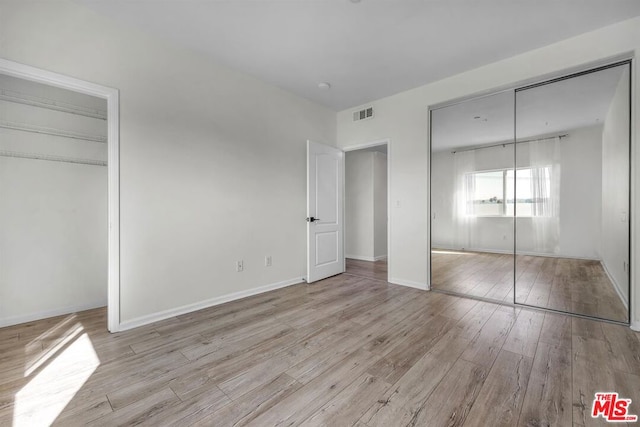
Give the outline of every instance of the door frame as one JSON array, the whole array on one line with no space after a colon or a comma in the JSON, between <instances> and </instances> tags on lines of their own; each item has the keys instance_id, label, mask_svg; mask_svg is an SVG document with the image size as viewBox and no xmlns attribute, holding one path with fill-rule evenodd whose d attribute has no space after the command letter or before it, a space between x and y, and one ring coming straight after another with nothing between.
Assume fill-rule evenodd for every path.
<instances>
[{"instance_id":1,"label":"door frame","mask_svg":"<svg viewBox=\"0 0 640 427\"><path fill-rule=\"evenodd\" d=\"M113 333L120 330L120 202L119 163L119 90L42 69L0 58L0 74L6 75L49 85L100 98L107 100L107 125L108 129L107 142L108 160L107 164L108 186L108 279L107 326L109 331Z\"/></svg>"},{"instance_id":2,"label":"door frame","mask_svg":"<svg viewBox=\"0 0 640 427\"><path fill-rule=\"evenodd\" d=\"M345 153L383 145L387 145L387 264L388 271L387 274L387 281L388 283L391 276L390 272L391 256L392 253L391 248L391 226L392 222L391 217L391 182L392 180L391 169L392 149L391 138L385 138L378 140L345 146L341 148ZM343 212L346 207L346 203L343 203ZM345 222L345 236L346 234L346 220ZM345 184L346 182L346 172L345 174ZM346 266L346 256L345 258L345 268ZM346 196L346 192L342 193ZM346 160L345 162L345 169L346 167Z\"/></svg>"}]
</instances>

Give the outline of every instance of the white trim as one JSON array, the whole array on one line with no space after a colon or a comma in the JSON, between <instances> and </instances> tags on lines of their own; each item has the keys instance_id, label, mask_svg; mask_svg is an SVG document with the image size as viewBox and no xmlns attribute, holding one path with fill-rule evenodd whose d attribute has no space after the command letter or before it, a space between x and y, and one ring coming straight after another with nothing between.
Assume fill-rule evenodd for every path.
<instances>
[{"instance_id":1,"label":"white trim","mask_svg":"<svg viewBox=\"0 0 640 427\"><path fill-rule=\"evenodd\" d=\"M387 255L383 255L375 257L364 256L354 255L345 255L345 258L364 261L374 262L386 259L388 258Z\"/></svg>"},{"instance_id":2,"label":"white trim","mask_svg":"<svg viewBox=\"0 0 640 427\"><path fill-rule=\"evenodd\" d=\"M389 278L387 282L398 285L403 286L409 287L422 290L429 290L428 285L425 283L407 280L403 279L395 278Z\"/></svg>"},{"instance_id":3,"label":"white trim","mask_svg":"<svg viewBox=\"0 0 640 427\"><path fill-rule=\"evenodd\" d=\"M180 315L193 312L236 300L278 289L301 283L305 280L301 278L297 277L292 279L233 293L186 305L139 317L131 320L125 321L120 324L120 330L122 331L131 329Z\"/></svg>"},{"instance_id":4,"label":"white trim","mask_svg":"<svg viewBox=\"0 0 640 427\"><path fill-rule=\"evenodd\" d=\"M345 258L350 259L365 261L371 262L375 262L377 258L373 257L366 256L352 255L345 255Z\"/></svg>"},{"instance_id":5,"label":"white trim","mask_svg":"<svg viewBox=\"0 0 640 427\"><path fill-rule=\"evenodd\" d=\"M362 143L356 144L348 146L342 148L342 150L346 152L359 150L369 148L383 145L387 145L387 149L390 142L390 138L383 139Z\"/></svg>"},{"instance_id":6,"label":"white trim","mask_svg":"<svg viewBox=\"0 0 640 427\"><path fill-rule=\"evenodd\" d=\"M427 210L427 214L428 218L426 234L427 254L426 270L427 284L428 289L431 289L432 285L432 259L433 239L432 241L433 216L431 200L432 198L432 182L431 178L432 172L432 156L433 152L432 145L432 106L427 109L426 119L427 129L427 153L426 166Z\"/></svg>"},{"instance_id":7,"label":"white trim","mask_svg":"<svg viewBox=\"0 0 640 427\"><path fill-rule=\"evenodd\" d=\"M69 306L23 315L19 315L6 318L0 320L0 328L17 325L24 323L31 322L52 317L75 313L82 311L105 307L107 302L105 300L102 300L80 305Z\"/></svg>"},{"instance_id":8,"label":"white trim","mask_svg":"<svg viewBox=\"0 0 640 427\"><path fill-rule=\"evenodd\" d=\"M640 117L640 96L638 96L638 77L640 73L635 55L631 54L631 114L630 135L631 153L630 172L631 176L630 191L630 214L628 218L634 218L629 223L630 242L629 265L629 317L632 329L636 331L640 331L640 300L638 296L638 292L640 287L640 265L638 253L640 249L638 236L640 235L640 217L637 213L640 208L640 198L638 182L640 178L640 173L636 165L640 165L640 150L637 146L640 142L639 136L637 130Z\"/></svg>"},{"instance_id":9,"label":"white trim","mask_svg":"<svg viewBox=\"0 0 640 427\"><path fill-rule=\"evenodd\" d=\"M107 87L63 75L0 58L0 73L23 79L29 80L101 98L107 100L107 120L108 134L107 138L108 162L108 285L108 331L113 332L120 331L120 212L119 203L120 199L119 166L119 93L117 89Z\"/></svg>"},{"instance_id":10,"label":"white trim","mask_svg":"<svg viewBox=\"0 0 640 427\"><path fill-rule=\"evenodd\" d=\"M624 298L624 297L621 291L620 286L613 276L610 273L607 267L605 262L603 260L599 260L602 267L612 284L621 301L627 310L629 309L628 303Z\"/></svg>"},{"instance_id":11,"label":"white trim","mask_svg":"<svg viewBox=\"0 0 640 427\"><path fill-rule=\"evenodd\" d=\"M392 231L391 233L392 215L391 203L392 177L391 171L392 159L392 149L391 138L385 138L377 140L369 142L351 145L341 149L345 152L352 151L383 145L387 145L387 256L377 258L391 260L391 241ZM388 276L391 274L392 270L391 262L389 262L388 269Z\"/></svg>"}]
</instances>

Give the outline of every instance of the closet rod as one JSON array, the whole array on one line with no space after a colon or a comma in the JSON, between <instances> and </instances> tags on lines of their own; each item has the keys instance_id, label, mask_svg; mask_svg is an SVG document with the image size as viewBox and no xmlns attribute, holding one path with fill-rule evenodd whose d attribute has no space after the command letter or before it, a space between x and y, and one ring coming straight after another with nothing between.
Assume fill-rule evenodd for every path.
<instances>
[{"instance_id":1,"label":"closet rod","mask_svg":"<svg viewBox=\"0 0 640 427\"><path fill-rule=\"evenodd\" d=\"M96 166L107 166L107 162L105 161L71 158L59 156L47 155L36 154L30 153L25 153L2 150L0 150L0 157L31 159L40 160L69 163L76 164L82 164Z\"/></svg>"},{"instance_id":2,"label":"closet rod","mask_svg":"<svg viewBox=\"0 0 640 427\"><path fill-rule=\"evenodd\" d=\"M512 142L508 142L498 143L476 147L457 150L450 152L453 154L460 152L472 151L487 148L510 145L530 142L541 141L557 138L561 139L570 135L566 133L560 135L542 138L537 138Z\"/></svg>"},{"instance_id":3,"label":"closet rod","mask_svg":"<svg viewBox=\"0 0 640 427\"><path fill-rule=\"evenodd\" d=\"M35 126L18 123L6 122L0 122L0 128L43 134L68 138L88 141L102 143L107 143L107 137L76 133L53 128Z\"/></svg>"}]
</instances>

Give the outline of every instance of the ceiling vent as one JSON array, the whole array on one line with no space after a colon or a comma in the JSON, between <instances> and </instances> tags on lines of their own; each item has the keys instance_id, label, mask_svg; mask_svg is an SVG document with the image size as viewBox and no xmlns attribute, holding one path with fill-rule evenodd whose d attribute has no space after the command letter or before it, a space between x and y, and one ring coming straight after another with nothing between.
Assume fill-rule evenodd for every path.
<instances>
[{"instance_id":1,"label":"ceiling vent","mask_svg":"<svg viewBox=\"0 0 640 427\"><path fill-rule=\"evenodd\" d=\"M373 109L372 107L368 107L361 110L353 112L353 121L358 121L372 118L373 116Z\"/></svg>"}]
</instances>

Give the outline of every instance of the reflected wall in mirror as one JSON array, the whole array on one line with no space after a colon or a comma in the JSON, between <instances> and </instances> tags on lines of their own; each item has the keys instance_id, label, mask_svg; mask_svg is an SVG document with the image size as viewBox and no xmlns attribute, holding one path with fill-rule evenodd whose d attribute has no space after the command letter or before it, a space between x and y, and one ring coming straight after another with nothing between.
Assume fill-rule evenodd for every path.
<instances>
[{"instance_id":1,"label":"reflected wall in mirror","mask_svg":"<svg viewBox=\"0 0 640 427\"><path fill-rule=\"evenodd\" d=\"M431 110L431 285L433 289L513 303L514 262L513 258L514 242L513 193L512 178L514 171L514 91L507 91Z\"/></svg>"},{"instance_id":2,"label":"reflected wall in mirror","mask_svg":"<svg viewBox=\"0 0 640 427\"><path fill-rule=\"evenodd\" d=\"M515 179L511 178L515 188L516 290L515 301L519 303L628 323L629 267L629 130L630 104L629 65L625 64L516 91L516 164Z\"/></svg>"}]
</instances>

